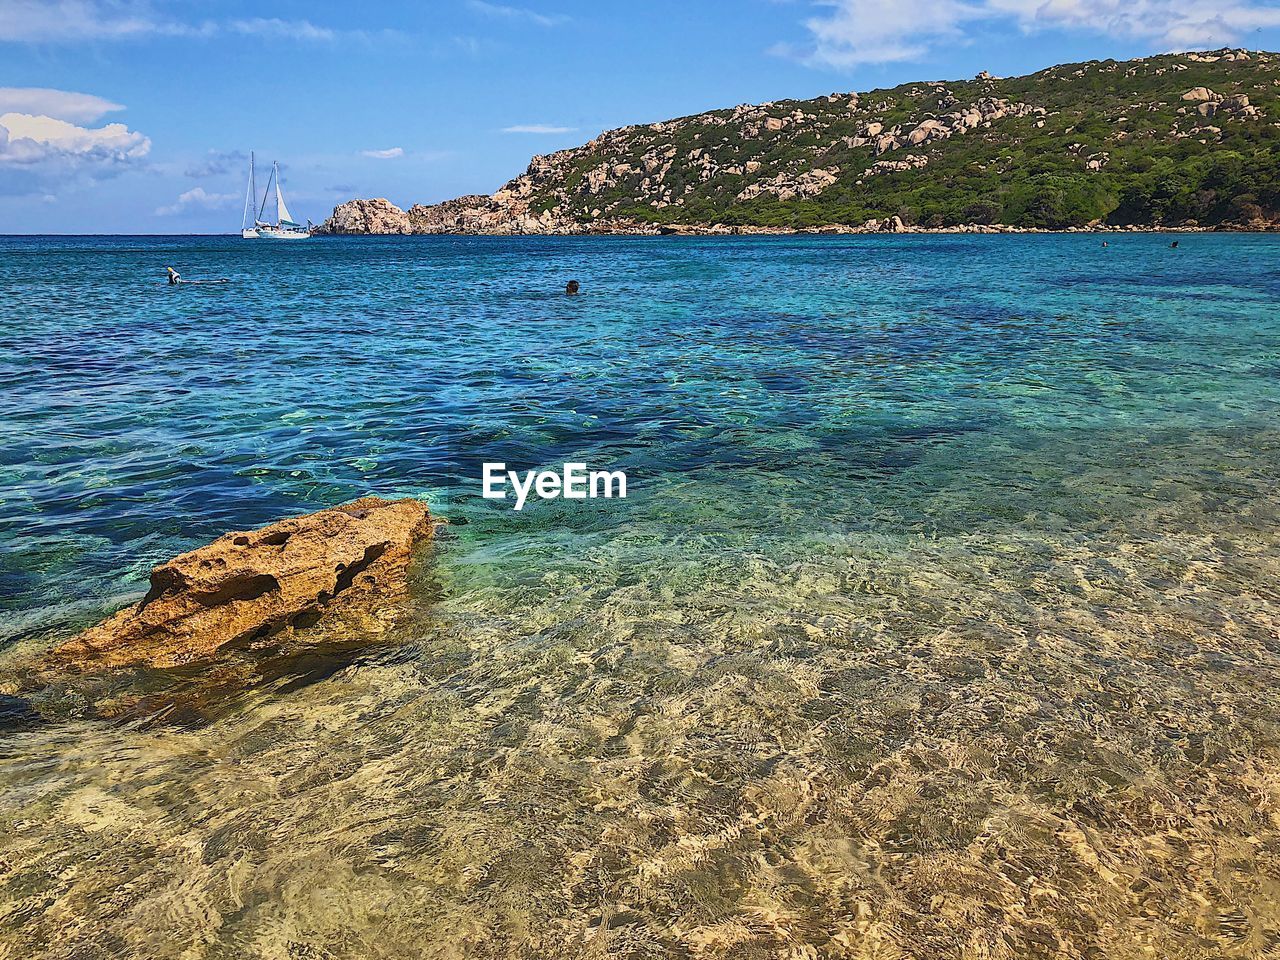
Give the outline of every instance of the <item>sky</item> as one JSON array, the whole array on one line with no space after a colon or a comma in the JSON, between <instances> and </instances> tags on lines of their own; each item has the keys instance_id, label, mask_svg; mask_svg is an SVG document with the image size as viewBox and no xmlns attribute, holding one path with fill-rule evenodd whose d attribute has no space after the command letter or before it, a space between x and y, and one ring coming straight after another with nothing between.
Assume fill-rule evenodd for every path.
<instances>
[{"instance_id":1,"label":"sky","mask_svg":"<svg viewBox=\"0 0 1280 960\"><path fill-rule=\"evenodd\" d=\"M248 3L218 0L0 0L0 233L234 233L241 224L249 150L255 150L262 182L276 159L294 219L322 221L337 203L355 197L385 197L403 207L471 193L491 193L526 167L531 156L581 144L603 130L746 103L873 89L914 80L968 78L982 70L1007 77L1059 63L1231 46L1280 50L1280 0L646 0L452 0Z\"/></svg>"}]
</instances>

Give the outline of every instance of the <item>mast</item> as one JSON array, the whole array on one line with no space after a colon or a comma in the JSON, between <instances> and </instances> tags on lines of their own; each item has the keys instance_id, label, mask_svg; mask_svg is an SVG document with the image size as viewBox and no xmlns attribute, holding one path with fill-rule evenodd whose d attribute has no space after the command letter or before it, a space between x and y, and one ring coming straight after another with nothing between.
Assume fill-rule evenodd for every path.
<instances>
[{"instance_id":1,"label":"mast","mask_svg":"<svg viewBox=\"0 0 1280 960\"><path fill-rule=\"evenodd\" d=\"M242 215L242 232L248 228L248 216L252 205L256 199L256 190L254 174L254 156L251 150L249 176L248 181L243 214Z\"/></svg>"}]
</instances>

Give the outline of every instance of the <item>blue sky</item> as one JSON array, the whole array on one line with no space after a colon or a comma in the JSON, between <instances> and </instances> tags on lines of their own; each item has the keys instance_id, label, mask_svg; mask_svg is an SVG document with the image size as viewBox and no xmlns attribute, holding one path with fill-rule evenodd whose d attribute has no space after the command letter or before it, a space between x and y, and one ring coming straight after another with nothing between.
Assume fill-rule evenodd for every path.
<instances>
[{"instance_id":1,"label":"blue sky","mask_svg":"<svg viewBox=\"0 0 1280 960\"><path fill-rule=\"evenodd\" d=\"M414 3L250 3L183 0L0 0L0 232L233 232L239 227L248 150L285 165L284 184L294 216L321 221L341 199L382 195L403 206L493 190L523 170L532 155L579 144L605 129L743 103L887 86L910 80L968 77L985 68L1000 76L1028 72L1058 62L1234 45L1275 50L1280 46L1280 6L1273 0L650 0L643 4L597 0L432 0Z\"/></svg>"}]
</instances>

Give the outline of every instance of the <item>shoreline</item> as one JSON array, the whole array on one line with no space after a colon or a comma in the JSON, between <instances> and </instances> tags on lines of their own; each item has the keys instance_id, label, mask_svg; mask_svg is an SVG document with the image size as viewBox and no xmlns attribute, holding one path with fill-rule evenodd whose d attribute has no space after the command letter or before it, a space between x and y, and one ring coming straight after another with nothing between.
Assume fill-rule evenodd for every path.
<instances>
[{"instance_id":1,"label":"shoreline","mask_svg":"<svg viewBox=\"0 0 1280 960\"><path fill-rule=\"evenodd\" d=\"M828 225L804 228L712 225L681 225L652 228L622 228L532 232L474 231L383 232L379 231L314 231L312 237L489 237L500 238L523 237L644 237L684 236L697 237L777 236L934 235L1041 235L1110 234L1194 234L1215 233L1267 235L1280 233L1280 223L1257 226L1224 225L1202 226L1091 226L1056 229L1019 227L1004 225L967 225L956 227L926 227L908 226L900 230L869 229L844 225ZM0 233L0 240L79 239L205 239L238 238L238 234L231 232L215 233Z\"/></svg>"},{"instance_id":2,"label":"shoreline","mask_svg":"<svg viewBox=\"0 0 1280 960\"><path fill-rule=\"evenodd\" d=\"M730 226L721 224L677 225L595 228L530 232L510 231L426 231L421 232L375 231L315 231L314 237L418 237L437 236L460 237L637 237L688 236L694 237L781 236L927 235L978 235L1167 234L1231 233L1240 234L1280 234L1280 223L1255 226L1228 225L1130 226L1095 225L1055 229L994 224L973 224L945 227L902 226L898 228L852 226L836 224L813 227Z\"/></svg>"}]
</instances>

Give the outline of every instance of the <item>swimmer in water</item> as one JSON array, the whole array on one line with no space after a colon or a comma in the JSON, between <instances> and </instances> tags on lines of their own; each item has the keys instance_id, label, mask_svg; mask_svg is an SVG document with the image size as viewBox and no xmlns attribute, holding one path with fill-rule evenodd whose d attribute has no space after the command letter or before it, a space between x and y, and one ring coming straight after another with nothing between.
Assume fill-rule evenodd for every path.
<instances>
[{"instance_id":1,"label":"swimmer in water","mask_svg":"<svg viewBox=\"0 0 1280 960\"><path fill-rule=\"evenodd\" d=\"M566 295L571 296L578 295L581 286L577 280L570 280L567 284L565 290Z\"/></svg>"},{"instance_id":2,"label":"swimmer in water","mask_svg":"<svg viewBox=\"0 0 1280 960\"><path fill-rule=\"evenodd\" d=\"M168 274L168 281L169 285L179 285L182 281L180 275L171 267L166 267Z\"/></svg>"},{"instance_id":3,"label":"swimmer in water","mask_svg":"<svg viewBox=\"0 0 1280 960\"><path fill-rule=\"evenodd\" d=\"M1170 244L1171 249L1177 249L1179 245L1179 241L1175 240Z\"/></svg>"}]
</instances>

